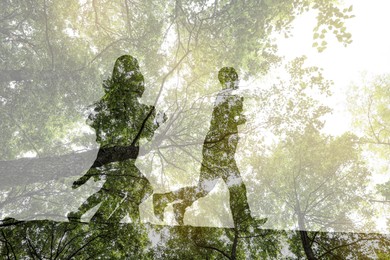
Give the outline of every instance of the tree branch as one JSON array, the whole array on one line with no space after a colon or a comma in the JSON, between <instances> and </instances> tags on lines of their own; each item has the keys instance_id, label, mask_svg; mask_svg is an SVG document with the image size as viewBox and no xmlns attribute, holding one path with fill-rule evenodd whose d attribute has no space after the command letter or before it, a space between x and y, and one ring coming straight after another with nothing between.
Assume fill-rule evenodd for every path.
<instances>
[{"instance_id":1,"label":"tree branch","mask_svg":"<svg viewBox=\"0 0 390 260\"><path fill-rule=\"evenodd\" d=\"M217 248L212 246L202 245L195 243L195 245L202 248L209 249L216 251L220 253L228 259L231 259L231 257L227 254L221 250Z\"/></svg>"}]
</instances>

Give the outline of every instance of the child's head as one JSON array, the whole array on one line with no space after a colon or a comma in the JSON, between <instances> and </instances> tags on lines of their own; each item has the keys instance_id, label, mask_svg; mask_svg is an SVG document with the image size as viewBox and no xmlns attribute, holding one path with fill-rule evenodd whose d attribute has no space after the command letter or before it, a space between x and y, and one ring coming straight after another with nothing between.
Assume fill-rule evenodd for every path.
<instances>
[{"instance_id":1,"label":"child's head","mask_svg":"<svg viewBox=\"0 0 390 260\"><path fill-rule=\"evenodd\" d=\"M117 85L124 89L125 88L131 92L135 92L140 96L142 96L144 89L144 80L143 76L140 71L139 66L137 59L129 55L123 55L116 60L113 71L112 80Z\"/></svg>"},{"instance_id":2,"label":"child's head","mask_svg":"<svg viewBox=\"0 0 390 260\"><path fill-rule=\"evenodd\" d=\"M218 76L218 78L223 87L223 89L231 88L235 89L238 88L238 75L236 71L233 67L224 67L219 71Z\"/></svg>"}]
</instances>

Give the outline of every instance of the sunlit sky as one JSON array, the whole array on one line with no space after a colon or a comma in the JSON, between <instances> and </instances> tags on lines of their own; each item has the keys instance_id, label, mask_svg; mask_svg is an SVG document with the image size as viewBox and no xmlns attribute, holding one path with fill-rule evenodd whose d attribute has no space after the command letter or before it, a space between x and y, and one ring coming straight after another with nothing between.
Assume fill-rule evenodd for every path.
<instances>
[{"instance_id":1,"label":"sunlit sky","mask_svg":"<svg viewBox=\"0 0 390 260\"><path fill-rule=\"evenodd\" d=\"M390 72L390 37L388 31L388 27L390 24L390 17L388 13L390 9L390 1L386 0L349 0L344 2L346 7L353 5L353 13L356 17L349 19L346 23L347 31L351 33L353 42L346 47L337 41L336 37L329 33L326 38L329 47L321 53L318 53L316 49L312 47L313 41L313 29L316 24L314 12L308 13L296 19L294 23L293 37L286 39L284 38L279 40L279 47L280 53L288 59L303 55L308 57L308 64L324 68L324 75L335 82L332 88L334 94L330 104L334 109L333 113L327 120L326 131L331 134L339 134L349 129L351 121L347 111L346 105L347 91L352 82L359 82L362 78L362 73L367 73L368 76Z\"/></svg>"},{"instance_id":2,"label":"sunlit sky","mask_svg":"<svg viewBox=\"0 0 390 260\"><path fill-rule=\"evenodd\" d=\"M293 37L287 39L283 38L279 39L279 48L280 54L285 56L289 60L302 55L307 55L308 64L324 68L325 77L334 81L334 85L332 88L333 95L329 104L333 109L333 113L326 120L325 131L330 134L337 135L349 130L351 130L351 117L348 112L347 104L348 90L351 84L362 82L363 73L368 77L386 73L390 73L390 37L388 29L390 22L390 16L388 15L390 8L390 1L386 0L348 0L343 2L346 7L353 5L353 13L356 17L349 19L346 23L347 31L351 33L353 42L345 48L331 33L327 35L328 48L320 54L316 49L312 47L313 41L313 29L316 23L314 12L308 13L296 19L294 23ZM374 183L382 183L388 179L388 176L384 176L380 174L374 174L373 179ZM383 216L376 221L379 229L385 228L386 219Z\"/></svg>"}]
</instances>

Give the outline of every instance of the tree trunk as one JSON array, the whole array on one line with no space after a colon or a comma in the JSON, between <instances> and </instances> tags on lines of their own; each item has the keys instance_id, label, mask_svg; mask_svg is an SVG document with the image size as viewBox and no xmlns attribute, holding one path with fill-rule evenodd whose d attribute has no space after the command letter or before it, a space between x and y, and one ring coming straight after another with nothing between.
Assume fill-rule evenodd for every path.
<instances>
[{"instance_id":1,"label":"tree trunk","mask_svg":"<svg viewBox=\"0 0 390 260\"><path fill-rule=\"evenodd\" d=\"M28 69L22 69L18 70L0 70L0 82L22 81L35 80L39 80L56 79L60 78L69 79L77 79L79 78L79 74L75 72L70 71L58 70L48 70L36 71Z\"/></svg>"},{"instance_id":2,"label":"tree trunk","mask_svg":"<svg viewBox=\"0 0 390 260\"><path fill-rule=\"evenodd\" d=\"M300 233L301 241L306 255L307 259L312 260L317 260L313 251L311 247L311 245L310 240L308 236L307 231L305 231L301 230Z\"/></svg>"},{"instance_id":3,"label":"tree trunk","mask_svg":"<svg viewBox=\"0 0 390 260\"><path fill-rule=\"evenodd\" d=\"M298 213L298 224L300 231L299 231L302 244L306 256L308 260L317 260L311 246L311 242L308 236L305 225L304 216L300 213Z\"/></svg>"},{"instance_id":4,"label":"tree trunk","mask_svg":"<svg viewBox=\"0 0 390 260\"><path fill-rule=\"evenodd\" d=\"M229 259L235 260L236 258L237 251L238 241L238 236L239 234L237 230L235 229L233 244L232 243L231 258Z\"/></svg>"},{"instance_id":5,"label":"tree trunk","mask_svg":"<svg viewBox=\"0 0 390 260\"><path fill-rule=\"evenodd\" d=\"M16 186L21 186L33 183L45 182L57 179L74 176L79 176L83 174L83 172L91 168L99 167L112 162L116 162L131 159L136 159L139 152L139 147L131 146L103 148L80 153L67 154L54 157L34 158L26 158L9 161L0 161L0 189Z\"/></svg>"}]
</instances>

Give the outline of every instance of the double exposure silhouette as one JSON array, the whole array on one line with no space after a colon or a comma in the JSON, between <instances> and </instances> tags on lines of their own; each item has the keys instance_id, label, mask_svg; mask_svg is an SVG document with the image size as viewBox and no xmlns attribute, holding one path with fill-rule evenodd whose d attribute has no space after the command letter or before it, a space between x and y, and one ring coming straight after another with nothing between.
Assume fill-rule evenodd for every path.
<instances>
[{"instance_id":1,"label":"double exposure silhouette","mask_svg":"<svg viewBox=\"0 0 390 260\"><path fill-rule=\"evenodd\" d=\"M234 68L230 67L224 67L219 71L218 78L222 85L222 89L218 94L216 99L209 130L205 138L202 153L203 158L202 160L199 180L197 186L193 187L186 187L164 194L153 194L154 214L161 219L163 215L165 207L170 203L174 202L173 207L175 218L179 225L184 224L184 216L186 209L192 205L198 199L207 195L215 186L221 177L228 187L230 195L230 205L235 227L241 227L244 223L248 224L252 220L246 194L246 188L241 176L235 160L235 153L239 139L238 132L238 125L246 123L246 120L243 114L243 98L232 91L238 88L238 75Z\"/></svg>"},{"instance_id":2,"label":"double exposure silhouette","mask_svg":"<svg viewBox=\"0 0 390 260\"><path fill-rule=\"evenodd\" d=\"M90 124L96 131L96 140L100 145L100 151L105 153L103 157L108 158L119 149L129 147L136 148L136 155L131 158L136 158L138 154L139 140L145 138L150 141L159 124L156 119L155 107L142 104L138 100L144 92L144 78L140 71L138 61L130 55L124 55L117 59L114 66L112 77L104 82L103 86L106 92L102 99L95 104L93 111L89 116L88 120ZM95 162L85 175L73 183L73 188L77 188L92 178L106 180L101 189L92 195L80 206L76 212L70 212L67 217L71 221L78 221L89 210L101 203L99 208L90 220L96 222L119 222L128 215L134 221L139 220L139 205L153 192L150 183L135 165L136 159L125 158L101 165L99 161Z\"/></svg>"}]
</instances>

